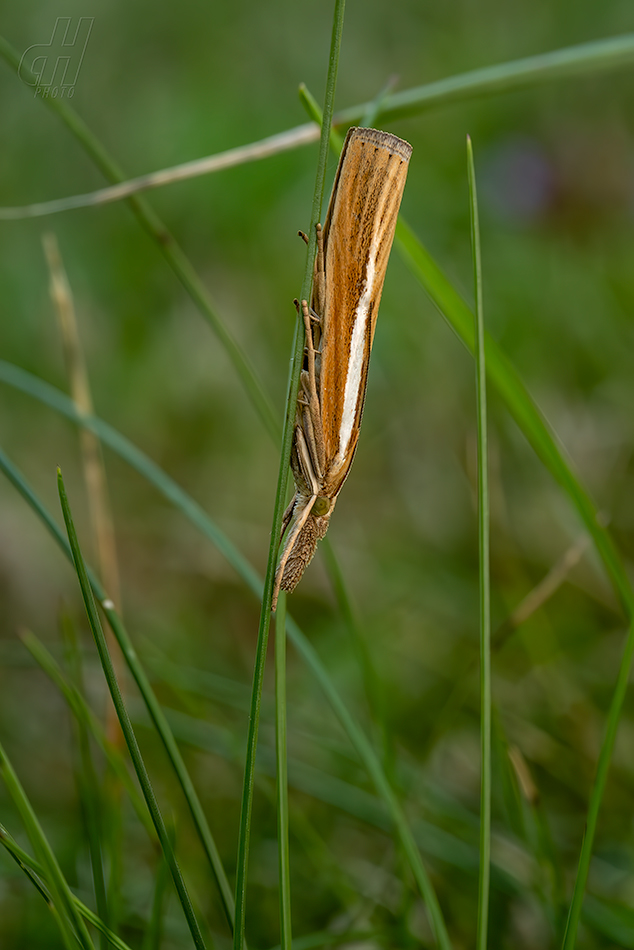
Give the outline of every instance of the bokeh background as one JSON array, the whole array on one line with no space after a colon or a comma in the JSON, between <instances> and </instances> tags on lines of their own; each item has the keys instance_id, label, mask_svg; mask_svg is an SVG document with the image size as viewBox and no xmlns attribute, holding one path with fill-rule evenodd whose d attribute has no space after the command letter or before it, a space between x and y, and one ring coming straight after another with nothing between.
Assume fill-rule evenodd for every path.
<instances>
[{"instance_id":1,"label":"bokeh background","mask_svg":"<svg viewBox=\"0 0 634 950\"><path fill-rule=\"evenodd\" d=\"M457 948L473 945L477 891L478 749L478 602L474 372L471 358L394 252L386 279L359 450L329 534L358 614L362 639L378 675L383 720L369 709L358 650L336 602L321 555L316 558L289 604L353 711L381 748L419 837ZM415 146L401 211L465 299L472 300L465 135L473 138L480 194L486 322L559 436L610 525L626 562L634 546L634 119L634 73L623 69L439 108L388 125ZM494 657L495 742L494 853L491 947L557 947L583 834L588 795L624 639L624 618L576 515L493 393L490 397L493 624L507 635ZM71 282L97 413L141 447L204 507L261 573L265 568L279 459L220 344L127 207L122 203L40 219L0 223L0 355L67 392L68 384L41 241L44 230L55 231ZM26 1L3 9L2 32L19 51L48 42L57 16L96 17L71 103L130 177L256 140L307 121L296 92L301 81L322 98L331 26L331 5L303 2L82 4ZM105 451L127 625L172 718L232 881L248 702L259 611L255 598L210 544L118 457ZM365 946L431 946L429 927L400 852L382 824L373 789L309 673L291 649L288 656L294 933L365 931ZM305 254L295 231L308 226L317 148L310 146L152 193L148 199L193 263L282 418L290 349ZM82 630L90 700L102 715L106 696L73 573L30 510L5 480L0 482L0 732L72 885L91 902L85 841L73 772L72 732L65 702L19 642L28 627L62 660L59 615L62 604ZM630 31L634 12L623 2L431 2L348 0L336 106L368 101L395 75L401 89L487 65ZM0 68L0 205L18 205L97 189L105 180L66 129L3 62ZM634 709L627 701L602 813L579 947L634 947L634 829L632 823ZM85 551L93 558L76 428L33 399L1 385L0 443L59 519L55 467L62 466ZM278 943L271 678L269 668L250 866L248 938L254 948ZM183 864L217 947L228 946L229 933L185 810L131 685L129 701L164 807L174 817ZM46 905L7 855L0 852L0 946L61 947ZM140 947L158 862L130 808L123 806L122 934ZM552 595L516 630L508 624L513 611L571 548L580 556ZM189 945L179 907L168 904L164 948ZM0 788L0 819L23 844L27 840L4 788ZM512 760L527 767L539 798L523 793Z\"/></svg>"}]
</instances>

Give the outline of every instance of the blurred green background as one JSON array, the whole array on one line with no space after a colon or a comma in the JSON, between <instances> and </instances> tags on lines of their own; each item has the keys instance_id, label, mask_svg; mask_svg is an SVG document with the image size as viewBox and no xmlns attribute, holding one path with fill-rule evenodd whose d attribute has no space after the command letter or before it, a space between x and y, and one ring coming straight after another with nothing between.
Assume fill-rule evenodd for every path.
<instances>
[{"instance_id":1,"label":"blurred green background","mask_svg":"<svg viewBox=\"0 0 634 950\"><path fill-rule=\"evenodd\" d=\"M368 708L358 657L318 555L289 604L353 710L382 748L419 839L457 947L473 946L477 892L478 746L478 601L474 373L471 359L394 251L385 284L359 450L329 533L358 612L363 639L379 675L386 729L380 729ZM626 562L634 551L634 119L634 74L631 68L435 109L388 125L415 146L401 212L465 298L472 301L465 135L473 138L481 204L485 313L488 329L518 369L607 519ZM261 573L265 569L279 458L219 343L128 208L121 203L29 221L0 222L0 355L66 391L68 386L41 240L44 230L56 232L75 299L97 413L141 447L204 507ZM130 177L251 142L307 121L296 92L300 81L322 99L331 27L331 5L303 2L65 4L26 1L3 9L2 32L19 51L48 42L57 16L96 17L71 104ZM555 592L494 655L495 742L494 865L490 947L557 947L583 833L588 795L624 639L624 620L600 565L588 549ZM130 468L106 450L127 625L173 720L232 883L248 703L259 611L255 598L215 550ZM374 934L362 946L432 946L428 925L399 850L376 816L373 790L312 678L290 649L291 848L294 932L359 930ZM295 232L309 223L317 145L152 192L149 201L188 255L273 401L281 420L304 249ZM90 903L89 872L73 774L73 746L67 707L17 639L29 627L61 658L58 613L64 602L83 631L90 700L101 714L106 694L78 596L76 579L39 523L5 480L0 480L0 733L71 882ZM634 28L634 10L622 2L430 2L348 0L336 107L368 101L395 75L400 90L487 65L626 32ZM518 604L584 534L577 516L492 392L490 396L493 626L502 629ZM106 183L72 136L3 62L0 69L0 205L17 205L90 191ZM632 824L634 708L628 699L602 811L579 947L634 947L634 829ZM76 429L48 409L2 384L0 442L57 517L56 464L62 466L85 552L93 559ZM277 944L277 867L269 671L251 855L247 935L253 948ZM229 933L183 804L131 686L131 709L165 809L174 816L182 862L217 946L228 946ZM0 946L9 948L62 946L45 904L4 851L0 855ZM158 863L130 809L124 806L123 936L139 947ZM508 749L519 750L539 792L538 804L526 802L510 764ZM179 908L169 903L163 947L190 946ZM4 788L0 787L0 819L24 845L26 838Z\"/></svg>"}]
</instances>

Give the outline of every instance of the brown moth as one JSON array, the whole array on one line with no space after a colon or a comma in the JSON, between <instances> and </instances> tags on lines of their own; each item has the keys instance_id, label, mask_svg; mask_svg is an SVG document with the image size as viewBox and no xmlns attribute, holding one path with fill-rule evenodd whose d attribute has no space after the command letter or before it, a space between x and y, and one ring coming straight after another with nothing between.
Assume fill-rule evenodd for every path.
<instances>
[{"instance_id":1,"label":"brown moth","mask_svg":"<svg viewBox=\"0 0 634 950\"><path fill-rule=\"evenodd\" d=\"M314 554L318 540L325 536L336 499L350 469L357 445L365 398L369 361L381 294L412 149L407 142L391 134L368 128L351 128L347 134L337 171L323 231L317 224L317 252L311 304L295 302L304 320L306 345L298 395L291 460L296 492L283 517L282 536L286 533L276 573L272 604L274 611L280 589L293 591Z\"/></svg>"}]
</instances>

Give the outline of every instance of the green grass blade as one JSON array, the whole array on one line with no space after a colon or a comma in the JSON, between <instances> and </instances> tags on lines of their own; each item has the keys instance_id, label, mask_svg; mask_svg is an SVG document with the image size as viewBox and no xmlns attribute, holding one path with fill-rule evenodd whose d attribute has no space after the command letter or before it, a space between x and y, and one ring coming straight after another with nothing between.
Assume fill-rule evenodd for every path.
<instances>
[{"instance_id":1,"label":"green grass blade","mask_svg":"<svg viewBox=\"0 0 634 950\"><path fill-rule=\"evenodd\" d=\"M162 919L166 895L170 877L169 868L165 860L161 860L155 876L155 885L150 920L146 929L142 946L142 950L160 950L160 946L162 934ZM173 844L175 839L173 827L167 829Z\"/></svg>"},{"instance_id":2,"label":"green grass blade","mask_svg":"<svg viewBox=\"0 0 634 950\"><path fill-rule=\"evenodd\" d=\"M75 737L77 745L77 784L82 811L86 836L88 843L94 889L98 915L108 927L113 923L109 911L104 869L104 858L102 844L105 838L102 793L91 750L88 726L82 718L77 718L76 723ZM83 696L85 692L82 661L76 631L69 615L62 610L61 624L74 684L79 694ZM105 934L101 933L101 949L105 950L106 946Z\"/></svg>"},{"instance_id":3,"label":"green grass blade","mask_svg":"<svg viewBox=\"0 0 634 950\"><path fill-rule=\"evenodd\" d=\"M105 593L97 583L95 578L91 576L91 583L106 615L112 630L125 657L130 671L138 687L149 714L167 753L188 805L195 826L217 884L226 919L232 931L234 926L234 908L233 897L220 855L193 783L166 717L137 656L127 631L115 609L105 597Z\"/></svg>"},{"instance_id":4,"label":"green grass blade","mask_svg":"<svg viewBox=\"0 0 634 950\"><path fill-rule=\"evenodd\" d=\"M264 671L271 615L272 592L289 474L289 466L301 367L303 359L304 335L302 322L298 317L289 371L284 428L267 566L264 586L254 667L251 709L249 719L243 791L238 839L235 907L234 950L242 950L244 939L248 858L255 776L255 759L257 747ZM316 225L320 221L337 75L346 0L336 0L335 4L324 108L324 122L322 128L311 215L305 271L301 291L300 299L310 299L316 244Z\"/></svg>"},{"instance_id":5,"label":"green grass blade","mask_svg":"<svg viewBox=\"0 0 634 950\"><path fill-rule=\"evenodd\" d=\"M0 824L0 844L2 844L31 881L47 903L52 906L51 897L45 885L41 879L44 875L44 871L41 865L30 857L17 843L4 827ZM111 931L101 919L75 896L72 895L73 901L79 913L102 934L106 937L109 943L118 950L131 950L128 944ZM71 947L75 950L76 944L73 940Z\"/></svg>"},{"instance_id":6,"label":"green grass blade","mask_svg":"<svg viewBox=\"0 0 634 950\"><path fill-rule=\"evenodd\" d=\"M392 120L407 115L418 114L429 109L488 95L511 92L562 79L587 76L594 72L624 68L634 63L634 34L631 33L577 45L468 72L389 95L381 103L379 114L382 120ZM366 103L338 112L335 118L337 124L346 125L359 121L373 104Z\"/></svg>"},{"instance_id":7,"label":"green grass blade","mask_svg":"<svg viewBox=\"0 0 634 950\"><path fill-rule=\"evenodd\" d=\"M333 947L340 945L350 945L373 946L380 941L382 935L380 931L357 930L338 933L330 931L322 931L309 934L294 940L294 950L320 950L320 948ZM282 946L278 945L271 950L283 950Z\"/></svg>"},{"instance_id":8,"label":"green grass blade","mask_svg":"<svg viewBox=\"0 0 634 950\"><path fill-rule=\"evenodd\" d=\"M382 114L386 100L397 81L397 76L392 75L374 99L370 102L368 107L360 118L359 125L362 127L375 127L379 116Z\"/></svg>"},{"instance_id":9,"label":"green grass blade","mask_svg":"<svg viewBox=\"0 0 634 950\"><path fill-rule=\"evenodd\" d=\"M501 397L507 409L538 456L570 499L591 536L608 575L628 617L634 617L634 593L623 564L610 535L589 495L573 471L571 464L552 430L528 392L516 371L489 334L485 334L486 365L488 378ZM475 350L474 323L473 314L409 227L400 217L397 227L397 245L408 265L442 315L472 354Z\"/></svg>"},{"instance_id":10,"label":"green grass blade","mask_svg":"<svg viewBox=\"0 0 634 950\"><path fill-rule=\"evenodd\" d=\"M12 837L4 826L0 824L0 842L8 853L25 874L49 906L53 906L51 897L42 879L43 875L43 870L17 843Z\"/></svg>"},{"instance_id":11,"label":"green grass blade","mask_svg":"<svg viewBox=\"0 0 634 950\"><path fill-rule=\"evenodd\" d=\"M613 693L607 720L605 736L600 751L595 780L591 792L585 830L566 928L562 946L564 950L573 950L576 944L577 932L589 870L599 813L606 784L620 717L627 692L634 652L634 622L629 628L623 657L620 666L616 685Z\"/></svg>"},{"instance_id":12,"label":"green grass blade","mask_svg":"<svg viewBox=\"0 0 634 950\"><path fill-rule=\"evenodd\" d=\"M94 946L84 922L76 907L73 895L33 808L2 745L0 743L0 772L9 794L21 817L34 850L37 856L50 890L52 902L57 912L57 920L64 941L69 948L76 948L73 930L83 950L94 950Z\"/></svg>"},{"instance_id":13,"label":"green grass blade","mask_svg":"<svg viewBox=\"0 0 634 950\"><path fill-rule=\"evenodd\" d=\"M58 490L72 555L86 611L107 683L133 764L157 833L162 850L169 867L195 946L200 950L205 950L205 945L181 871L176 859L136 738L116 677L103 632L93 593L79 545L61 472L58 468Z\"/></svg>"},{"instance_id":14,"label":"green grass blade","mask_svg":"<svg viewBox=\"0 0 634 950\"><path fill-rule=\"evenodd\" d=\"M128 771L126 763L119 749L108 740L104 728L87 704L84 698L74 686L68 683L58 663L41 641L29 630L21 632L22 641L38 664L60 691L73 715L81 726L90 733L106 759L110 767L126 791L137 815L153 843L156 842L155 830L144 803L139 794L136 786Z\"/></svg>"},{"instance_id":15,"label":"green grass blade","mask_svg":"<svg viewBox=\"0 0 634 950\"><path fill-rule=\"evenodd\" d=\"M362 675L366 701L371 717L379 728L383 749L384 764L387 770L391 760L393 751L388 727L381 682L351 597L346 586L341 568L329 538L325 537L321 543L323 555L329 579L335 595L339 611L348 629Z\"/></svg>"},{"instance_id":16,"label":"green grass blade","mask_svg":"<svg viewBox=\"0 0 634 950\"><path fill-rule=\"evenodd\" d=\"M258 416L273 439L277 442L279 435L279 427L277 415L268 396L263 389L249 360L238 345L220 317L202 281L186 256L145 198L138 195L132 195L125 199L144 230L153 240L202 315L211 326L228 356ZM38 96L61 120L80 143L109 182L119 183L127 178L83 120L68 103L60 98ZM0 56L16 70L20 69L20 75L23 80L32 80L36 78L21 61L21 55L0 35Z\"/></svg>"},{"instance_id":17,"label":"green grass blade","mask_svg":"<svg viewBox=\"0 0 634 950\"><path fill-rule=\"evenodd\" d=\"M317 101L304 83L301 83L298 90L300 101L310 118L321 127L323 127L323 112ZM334 153L338 156L342 150L343 144L343 139L333 126L331 126L330 133L330 146Z\"/></svg>"},{"instance_id":18,"label":"green grass blade","mask_svg":"<svg viewBox=\"0 0 634 950\"><path fill-rule=\"evenodd\" d=\"M476 182L471 139L467 136L467 158L475 300L475 352L476 374L478 487L479 582L480 588L480 681L481 703L481 773L480 852L477 939L477 950L487 950L490 882L491 818L491 655L489 525L487 410L486 393L486 373L480 237Z\"/></svg>"},{"instance_id":19,"label":"green grass blade","mask_svg":"<svg viewBox=\"0 0 634 950\"><path fill-rule=\"evenodd\" d=\"M292 943L289 844L289 816L288 793L286 676L286 594L281 591L276 612L275 641L275 712L278 831L279 896L280 906L280 941L282 950L291 950Z\"/></svg>"},{"instance_id":20,"label":"green grass blade","mask_svg":"<svg viewBox=\"0 0 634 950\"><path fill-rule=\"evenodd\" d=\"M54 387L16 366L0 360L0 380L32 396L81 426L85 426L95 432L103 443L107 445L151 483L205 535L245 581L257 597L261 598L262 582L251 565L195 501L155 463L124 436L108 424L94 416L84 416L79 413L72 399Z\"/></svg>"}]
</instances>

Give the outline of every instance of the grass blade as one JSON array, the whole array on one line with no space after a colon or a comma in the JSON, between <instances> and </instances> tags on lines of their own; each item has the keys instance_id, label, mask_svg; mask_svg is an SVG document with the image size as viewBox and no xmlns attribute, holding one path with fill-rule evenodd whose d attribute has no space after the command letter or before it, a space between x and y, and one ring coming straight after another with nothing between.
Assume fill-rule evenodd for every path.
<instances>
[{"instance_id":1,"label":"grass blade","mask_svg":"<svg viewBox=\"0 0 634 950\"><path fill-rule=\"evenodd\" d=\"M116 542L106 474L101 446L95 433L82 427L80 434L82 465L89 509L92 538L98 566L106 588L116 603L121 603L120 575L117 557ZM63 347L70 392L80 414L92 415L94 411L88 371L80 338L73 293L63 262L57 240L53 232L43 235L44 250L49 271L50 295L57 313L58 325ZM122 743L122 736L112 706L108 705L106 716L108 737L115 743ZM113 648L114 642L107 631L108 646L113 656L117 677L121 679L121 659ZM116 807L116 792L109 803L109 807Z\"/></svg>"},{"instance_id":2,"label":"grass blade","mask_svg":"<svg viewBox=\"0 0 634 950\"><path fill-rule=\"evenodd\" d=\"M475 297L475 345L477 424L479 573L480 595L480 641L481 753L480 860L478 905L477 950L486 950L487 943L490 883L491 812L491 651L489 527L488 466L488 453L485 350L484 345L484 325L479 221L475 172L471 139L467 136L468 178L469 185L471 232Z\"/></svg>"},{"instance_id":3,"label":"grass blade","mask_svg":"<svg viewBox=\"0 0 634 950\"><path fill-rule=\"evenodd\" d=\"M78 542L61 472L58 468L58 489L72 555L89 621L109 689L132 761L157 833L162 850L169 867L195 946L200 950L206 950L205 945L182 874L178 865L127 711L121 693L107 647L91 586Z\"/></svg>"},{"instance_id":4,"label":"grass blade","mask_svg":"<svg viewBox=\"0 0 634 950\"><path fill-rule=\"evenodd\" d=\"M280 908L280 941L282 950L291 950L292 945L289 840L288 774L287 763L287 716L286 693L286 594L281 592L276 613L275 642L275 706L278 833L279 892Z\"/></svg>"},{"instance_id":5,"label":"grass blade","mask_svg":"<svg viewBox=\"0 0 634 950\"><path fill-rule=\"evenodd\" d=\"M59 690L76 720L93 738L103 754L113 772L126 790L135 811L152 842L156 843L155 830L143 801L139 795L135 784L129 773L121 751L109 741L101 723L93 713L83 696L74 686L68 683L58 663L45 646L30 630L25 630L20 633L21 640L34 659Z\"/></svg>"},{"instance_id":6,"label":"grass blade","mask_svg":"<svg viewBox=\"0 0 634 950\"><path fill-rule=\"evenodd\" d=\"M244 938L248 857L255 775L255 757L257 748L264 670L271 616L272 593L287 486L296 407L304 345L304 332L302 323L298 317L289 372L284 428L267 566L261 610L253 678L252 700L249 721L242 802L238 842L236 885L234 943L234 950L242 950ZM306 264L300 299L309 299L316 248L316 225L320 221L337 75L346 0L336 0L335 4L321 138L312 206Z\"/></svg>"},{"instance_id":7,"label":"grass blade","mask_svg":"<svg viewBox=\"0 0 634 950\"><path fill-rule=\"evenodd\" d=\"M164 908L166 893L169 882L169 868L165 860L161 860L155 876L155 885L150 919L143 940L142 950L160 950L162 931L162 916ZM168 832L173 845L175 838L173 828L169 828Z\"/></svg>"},{"instance_id":8,"label":"grass blade","mask_svg":"<svg viewBox=\"0 0 634 950\"><path fill-rule=\"evenodd\" d=\"M51 908L53 907L52 901L47 888L42 879L43 875L43 869L24 851L23 851L4 826L0 824L0 842L5 848L5 849L29 879L36 889Z\"/></svg>"},{"instance_id":9,"label":"grass blade","mask_svg":"<svg viewBox=\"0 0 634 950\"><path fill-rule=\"evenodd\" d=\"M73 895L33 808L2 745L0 743L0 771L8 791L21 817L34 850L37 856L51 892L52 902L57 913L57 919L64 942L72 950L76 948L72 927L83 950L94 950L94 946L84 922L76 906Z\"/></svg>"},{"instance_id":10,"label":"grass blade","mask_svg":"<svg viewBox=\"0 0 634 950\"><path fill-rule=\"evenodd\" d=\"M106 444L151 483L205 535L245 581L251 590L260 598L262 589L262 581L249 563L200 506L172 479L144 453L119 432L102 420L94 416L83 416L68 396L50 385L18 367L0 360L0 380L32 396L81 426L89 428L96 433L102 443ZM6 473L20 492L19 481L14 481L11 472L15 470L4 456L8 466Z\"/></svg>"},{"instance_id":11,"label":"grass blade","mask_svg":"<svg viewBox=\"0 0 634 950\"><path fill-rule=\"evenodd\" d=\"M630 33L560 49L479 69L426 84L387 96L380 105L379 114L383 120L391 120L407 115L419 114L426 110L483 96L520 90L564 78L585 77L596 71L624 68L634 63L634 34ZM365 103L342 111L335 116L337 124L351 124L359 120L373 103Z\"/></svg>"},{"instance_id":12,"label":"grass blade","mask_svg":"<svg viewBox=\"0 0 634 950\"><path fill-rule=\"evenodd\" d=\"M88 727L84 719L78 717L76 721L75 739L77 748L76 778L85 832L88 843L93 883L98 914L107 926L111 926L112 922L105 880L103 843L106 839L105 831L106 819L104 812L104 801L91 750ZM66 643L69 662L75 687L78 693L83 696L85 692L82 662L76 631L68 614L62 610L61 620L62 632ZM106 944L105 934L101 934L101 948L105 950Z\"/></svg>"},{"instance_id":13,"label":"grass blade","mask_svg":"<svg viewBox=\"0 0 634 950\"><path fill-rule=\"evenodd\" d=\"M501 397L507 409L538 456L560 485L573 504L594 542L596 549L628 618L634 616L634 593L622 561L609 533L589 495L574 472L562 446L527 390L516 371L493 339L485 332L486 365L488 378ZM471 353L475 353L474 318L472 312L403 219L399 218L396 241L406 263L447 322Z\"/></svg>"},{"instance_id":14,"label":"grass blade","mask_svg":"<svg viewBox=\"0 0 634 950\"><path fill-rule=\"evenodd\" d=\"M564 950L573 950L576 944L577 931L580 918L600 809L605 789L619 722L628 686L634 653L634 622L629 628L623 657L619 669L617 681L611 700L604 739L600 751L595 780L591 792L585 830L567 923L562 946Z\"/></svg>"},{"instance_id":15,"label":"grass blade","mask_svg":"<svg viewBox=\"0 0 634 950\"><path fill-rule=\"evenodd\" d=\"M393 744L390 736L381 681L376 668L354 605L346 586L341 568L328 536L322 540L322 551L330 582L334 592L339 610L347 627L362 675L365 698L371 718L378 728L382 744L384 765L389 775L393 754Z\"/></svg>"},{"instance_id":16,"label":"grass blade","mask_svg":"<svg viewBox=\"0 0 634 950\"><path fill-rule=\"evenodd\" d=\"M47 888L41 879L44 875L44 871L41 865L30 857L17 843L4 827L0 824L0 842L21 868L34 885L46 902L53 906ZM75 896L71 895L75 906L80 914L101 933L116 950L131 950L128 944L109 929L100 918ZM73 940L71 946L75 950L76 944Z\"/></svg>"}]
</instances>

